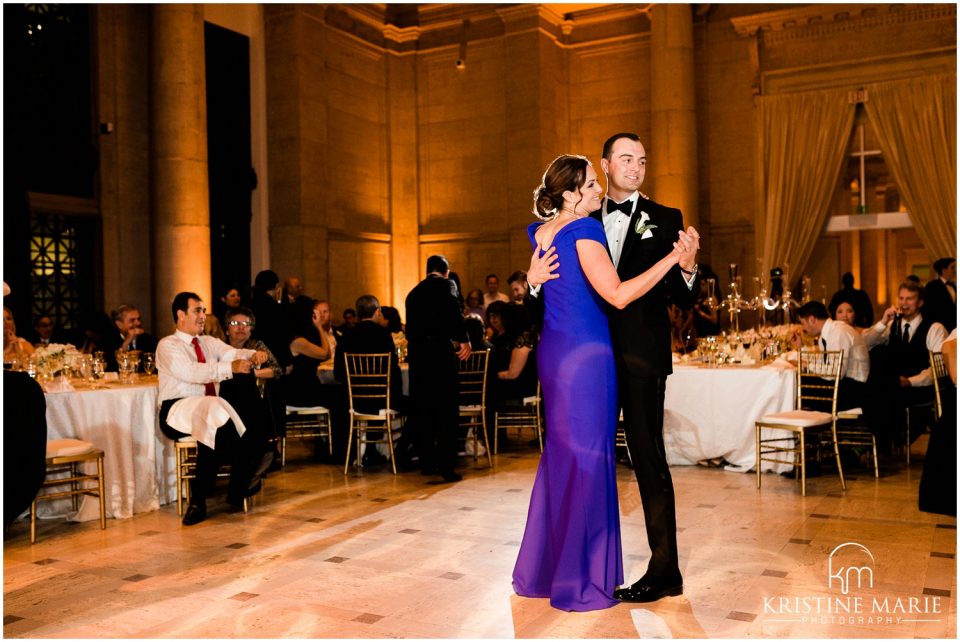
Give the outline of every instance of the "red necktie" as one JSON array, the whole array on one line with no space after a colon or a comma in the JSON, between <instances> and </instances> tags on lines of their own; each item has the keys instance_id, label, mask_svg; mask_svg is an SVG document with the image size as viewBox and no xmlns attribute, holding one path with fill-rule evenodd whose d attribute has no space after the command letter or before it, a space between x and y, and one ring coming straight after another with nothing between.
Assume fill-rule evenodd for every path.
<instances>
[{"instance_id":1,"label":"red necktie","mask_svg":"<svg viewBox=\"0 0 960 642\"><path fill-rule=\"evenodd\" d=\"M200 345L198 338L194 337L192 341L196 354L199 363L206 363L205 357ZM217 396L215 384L210 382L204 384L205 388L205 396Z\"/></svg>"}]
</instances>

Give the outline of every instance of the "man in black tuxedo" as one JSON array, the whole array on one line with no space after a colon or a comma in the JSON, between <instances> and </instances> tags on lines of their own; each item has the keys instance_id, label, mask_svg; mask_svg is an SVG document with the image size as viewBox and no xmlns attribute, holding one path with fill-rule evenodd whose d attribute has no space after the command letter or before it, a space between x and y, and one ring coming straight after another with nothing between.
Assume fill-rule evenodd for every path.
<instances>
[{"instance_id":1,"label":"man in black tuxedo","mask_svg":"<svg viewBox=\"0 0 960 642\"><path fill-rule=\"evenodd\" d=\"M646 574L633 585L615 590L614 597L626 602L649 602L682 593L682 578L678 563L674 490L663 443L663 420L666 377L673 372L668 304L672 303L685 310L693 307L698 293L696 254L699 236L691 229L692 244L687 248L678 264L647 294L623 309L610 311L611 334L618 367L619 394L624 416L626 436L643 505L648 540L652 554ZM606 232L609 250L621 280L628 280L644 272L670 252L684 228L681 211L654 202L638 191L645 175L645 151L636 134L620 133L609 138L604 145L601 166L607 177L607 196L602 209L590 215L602 223Z\"/></svg>"},{"instance_id":2,"label":"man in black tuxedo","mask_svg":"<svg viewBox=\"0 0 960 642\"><path fill-rule=\"evenodd\" d=\"M426 268L427 276L406 297L408 356L411 400L419 439L419 452L421 471L424 475L440 474L447 482L459 481L463 477L454 471L456 456L456 439L459 426L459 387L458 358L465 361L471 352L456 286L449 278L449 264L444 256L435 255L428 258Z\"/></svg>"},{"instance_id":3,"label":"man in black tuxedo","mask_svg":"<svg viewBox=\"0 0 960 642\"><path fill-rule=\"evenodd\" d=\"M115 371L119 368L116 356L116 351L138 350L142 352L155 352L159 341L155 336L148 333L142 328L141 310L132 305L122 304L110 313L117 332L110 333L105 337L104 344L105 369L109 371Z\"/></svg>"},{"instance_id":4,"label":"man in black tuxedo","mask_svg":"<svg viewBox=\"0 0 960 642\"><path fill-rule=\"evenodd\" d=\"M938 277L926 284L923 295L924 305L924 313L944 326L948 332L956 327L957 308L956 301L956 263L954 257L938 259L933 265Z\"/></svg>"}]
</instances>

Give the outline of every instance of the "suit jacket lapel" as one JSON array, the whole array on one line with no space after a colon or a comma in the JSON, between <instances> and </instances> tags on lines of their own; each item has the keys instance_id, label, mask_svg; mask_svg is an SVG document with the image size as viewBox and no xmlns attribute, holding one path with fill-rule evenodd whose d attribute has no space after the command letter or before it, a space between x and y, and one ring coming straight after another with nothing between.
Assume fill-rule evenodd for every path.
<instances>
[{"instance_id":1,"label":"suit jacket lapel","mask_svg":"<svg viewBox=\"0 0 960 642\"><path fill-rule=\"evenodd\" d=\"M629 225L620 258L620 264L623 264L625 259L633 248L639 236L635 232L637 223L640 219L643 208L642 200L639 196L630 219Z\"/></svg>"},{"instance_id":2,"label":"suit jacket lapel","mask_svg":"<svg viewBox=\"0 0 960 642\"><path fill-rule=\"evenodd\" d=\"M602 207L601 209L591 213L589 216L594 219L603 224L602 217ZM609 243L605 241L604 244L607 250L608 254L612 262L612 255L609 247Z\"/></svg>"}]
</instances>

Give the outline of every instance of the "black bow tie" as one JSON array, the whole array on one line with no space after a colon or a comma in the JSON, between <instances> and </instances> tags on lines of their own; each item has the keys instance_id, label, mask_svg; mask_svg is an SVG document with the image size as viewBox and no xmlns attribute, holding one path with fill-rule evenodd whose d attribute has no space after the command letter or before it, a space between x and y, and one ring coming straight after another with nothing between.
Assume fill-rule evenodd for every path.
<instances>
[{"instance_id":1,"label":"black bow tie","mask_svg":"<svg viewBox=\"0 0 960 642\"><path fill-rule=\"evenodd\" d=\"M607 198L607 213L612 214L617 211L620 211L629 216L632 214L633 207L634 203L629 199L621 203L617 203Z\"/></svg>"}]
</instances>

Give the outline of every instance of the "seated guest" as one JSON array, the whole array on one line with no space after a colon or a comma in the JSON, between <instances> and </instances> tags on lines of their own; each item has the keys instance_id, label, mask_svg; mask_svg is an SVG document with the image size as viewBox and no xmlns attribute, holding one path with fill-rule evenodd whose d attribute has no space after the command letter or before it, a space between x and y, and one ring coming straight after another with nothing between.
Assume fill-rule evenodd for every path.
<instances>
[{"instance_id":1,"label":"seated guest","mask_svg":"<svg viewBox=\"0 0 960 642\"><path fill-rule=\"evenodd\" d=\"M852 273L847 272L842 275L841 280L843 287L834 293L828 306L831 317L835 312L837 307L842 300L852 304L856 315L854 325L860 328L869 327L873 322L874 315L873 306L868 294L863 290L854 287L854 277Z\"/></svg>"},{"instance_id":2,"label":"seated guest","mask_svg":"<svg viewBox=\"0 0 960 642\"><path fill-rule=\"evenodd\" d=\"M82 354L91 354L97 351L105 351L105 346L109 337L114 333L115 328L109 315L101 311L84 313L81 317L81 326L76 338L75 343Z\"/></svg>"},{"instance_id":3,"label":"seated guest","mask_svg":"<svg viewBox=\"0 0 960 642\"><path fill-rule=\"evenodd\" d=\"M343 383L347 382L347 374L345 354L350 353L368 354L379 353L389 353L394 356L395 346L392 334L387 326L387 321L382 314L378 299L372 295L364 295L357 299L356 304L358 322L356 328L342 338L334 367L335 378ZM403 394L403 381L398 359L392 357L390 361L390 384L391 408L402 414L407 414L409 402ZM360 399L354 408L362 412L377 413L380 407L364 407Z\"/></svg>"},{"instance_id":4,"label":"seated guest","mask_svg":"<svg viewBox=\"0 0 960 642\"><path fill-rule=\"evenodd\" d=\"M388 306L384 306L380 308L382 316L385 322L385 326L392 334L401 333L404 331L403 324L399 312L396 308ZM358 317L359 315L359 307L358 309Z\"/></svg>"},{"instance_id":5,"label":"seated guest","mask_svg":"<svg viewBox=\"0 0 960 642\"><path fill-rule=\"evenodd\" d=\"M45 396L41 386L25 372L3 371L3 389L7 402L3 404L3 422L7 429L3 431L3 478L4 530L8 529L14 520L30 507L46 476L46 454L47 432Z\"/></svg>"},{"instance_id":6,"label":"seated guest","mask_svg":"<svg viewBox=\"0 0 960 642\"><path fill-rule=\"evenodd\" d=\"M35 348L29 341L17 336L15 324L12 311L4 305L3 311L4 333L4 363L9 362L15 358L21 360L27 358L34 352Z\"/></svg>"},{"instance_id":7,"label":"seated guest","mask_svg":"<svg viewBox=\"0 0 960 642\"><path fill-rule=\"evenodd\" d=\"M472 313L482 318L484 314L483 293L480 289L474 289L468 293L465 300L464 315L465 317Z\"/></svg>"},{"instance_id":8,"label":"seated guest","mask_svg":"<svg viewBox=\"0 0 960 642\"><path fill-rule=\"evenodd\" d=\"M320 329L325 335L330 347L332 358L335 357L336 351L337 341L342 335L338 329L332 325L332 316L329 302L325 300L316 300L314 307L320 321Z\"/></svg>"},{"instance_id":9,"label":"seated guest","mask_svg":"<svg viewBox=\"0 0 960 642\"><path fill-rule=\"evenodd\" d=\"M877 400L894 404L878 410L878 414L892 419L893 424L887 424L892 436L898 435L905 424L904 409L929 403L933 399L932 379L929 363L929 351L939 351L948 333L943 325L921 314L923 299L923 289L915 282L907 280L900 285L898 293L898 306L888 308L880 321L863 332L863 337L871 353L871 392ZM878 378L873 377L875 366L882 371L877 373ZM918 432L911 428L911 436L916 438Z\"/></svg>"},{"instance_id":10,"label":"seated guest","mask_svg":"<svg viewBox=\"0 0 960 642\"><path fill-rule=\"evenodd\" d=\"M69 342L56 326L52 318L48 315L40 315L34 319L34 326L35 338L34 342L35 347L41 346L47 346L52 343L57 344L63 344Z\"/></svg>"},{"instance_id":11,"label":"seated guest","mask_svg":"<svg viewBox=\"0 0 960 642\"><path fill-rule=\"evenodd\" d=\"M486 350L493 347L486 339L484 329L484 322L481 316L474 314L468 314L464 316L464 324L469 338L472 351Z\"/></svg>"},{"instance_id":12,"label":"seated guest","mask_svg":"<svg viewBox=\"0 0 960 642\"><path fill-rule=\"evenodd\" d=\"M957 369L956 354L957 344L955 328L941 346L950 381L941 382L941 399L943 414L933 427L925 458L919 489L919 510L926 512L956 516L957 508L956 488L957 474L956 440L957 418Z\"/></svg>"},{"instance_id":13,"label":"seated guest","mask_svg":"<svg viewBox=\"0 0 960 642\"><path fill-rule=\"evenodd\" d=\"M941 323L949 331L953 330L956 326L957 309L956 298L956 263L953 257L938 259L933 265L938 277L927 283L924 290L924 311L933 320Z\"/></svg>"},{"instance_id":14,"label":"seated guest","mask_svg":"<svg viewBox=\"0 0 960 642\"><path fill-rule=\"evenodd\" d=\"M488 342L496 346L498 342L498 337L502 337L504 333L504 329L502 317L508 303L500 301L495 301L487 306L485 312L486 338Z\"/></svg>"},{"instance_id":15,"label":"seated guest","mask_svg":"<svg viewBox=\"0 0 960 642\"><path fill-rule=\"evenodd\" d=\"M513 303L523 303L525 298L529 295L529 287L527 283L527 276L525 271L516 271L509 276L508 280L508 284L510 288Z\"/></svg>"},{"instance_id":16,"label":"seated guest","mask_svg":"<svg viewBox=\"0 0 960 642\"><path fill-rule=\"evenodd\" d=\"M221 327L225 327L226 323L225 315L228 310L241 306L243 302L239 286L232 284L222 290L218 299L214 303L214 314L221 323Z\"/></svg>"},{"instance_id":17,"label":"seated guest","mask_svg":"<svg viewBox=\"0 0 960 642\"><path fill-rule=\"evenodd\" d=\"M797 315L799 322L804 333L814 338L819 349L827 351L841 351L843 355L838 393L838 410L862 407L866 401L865 387L869 374L870 365L869 354L863 337L859 331L847 324L829 319L827 308L819 301L811 301L798 308ZM800 348L799 336L794 347Z\"/></svg>"},{"instance_id":18,"label":"seated guest","mask_svg":"<svg viewBox=\"0 0 960 642\"><path fill-rule=\"evenodd\" d=\"M495 337L494 346L490 355L487 396L488 426L493 427L493 413L504 408L520 406L524 398L535 395L538 382L535 349L537 337L521 305L505 305L500 316L500 322L503 331Z\"/></svg>"},{"instance_id":19,"label":"seated guest","mask_svg":"<svg viewBox=\"0 0 960 642\"><path fill-rule=\"evenodd\" d=\"M485 308L495 301L501 301L505 303L509 303L511 298L507 295L499 291L499 280L496 274L488 274L485 280L487 291L484 295L484 304Z\"/></svg>"},{"instance_id":20,"label":"seated guest","mask_svg":"<svg viewBox=\"0 0 960 642\"><path fill-rule=\"evenodd\" d=\"M343 382L338 383L322 384L318 375L318 369L321 363L330 360L332 353L326 334L322 330L320 314L318 310L319 304L310 299L299 298L291 306L292 338L288 350L292 356L292 369L282 380L285 403L292 406L303 407L323 406L329 410L333 435L334 462L345 456L346 437L348 432L348 416ZM318 447L316 452L319 458L326 455L327 451Z\"/></svg>"},{"instance_id":21,"label":"seated guest","mask_svg":"<svg viewBox=\"0 0 960 642\"><path fill-rule=\"evenodd\" d=\"M181 292L173 299L172 310L177 330L160 341L156 351L156 361L159 377L160 427L165 436L175 441L189 434L197 438L198 451L195 478L191 485L190 504L182 521L187 527L206 519L206 500L213 492L220 463L230 463L231 470L227 502L241 508L245 498L259 491L261 477L273 460L268 448L264 410L252 378L247 380L247 386L237 385L227 389L219 389L219 384L239 374L247 374L267 360L266 352L235 348L212 337L201 335L207 311L199 296L190 292ZM220 396L223 400L206 408L208 417L219 411L233 413L227 421L218 427L181 416L177 401Z\"/></svg>"},{"instance_id":22,"label":"seated guest","mask_svg":"<svg viewBox=\"0 0 960 642\"><path fill-rule=\"evenodd\" d=\"M343 323L337 327L338 332L342 335L353 329L357 325L356 311L352 308L347 308L342 312Z\"/></svg>"},{"instance_id":23,"label":"seated guest","mask_svg":"<svg viewBox=\"0 0 960 642\"><path fill-rule=\"evenodd\" d=\"M838 302L833 314L834 320L845 323L853 328L856 324L856 314L853 305L849 302L845 300Z\"/></svg>"},{"instance_id":24,"label":"seated guest","mask_svg":"<svg viewBox=\"0 0 960 642\"><path fill-rule=\"evenodd\" d=\"M304 290L302 282L300 278L296 276L290 276L284 281L283 294L287 301L287 302L292 303L300 296L304 295Z\"/></svg>"},{"instance_id":25,"label":"seated guest","mask_svg":"<svg viewBox=\"0 0 960 642\"><path fill-rule=\"evenodd\" d=\"M116 331L108 334L104 343L105 369L109 371L116 371L118 367L116 351L138 350L145 352L154 352L158 344L156 337L145 332L142 327L141 314L138 308L132 305L122 304L111 315Z\"/></svg>"}]
</instances>

